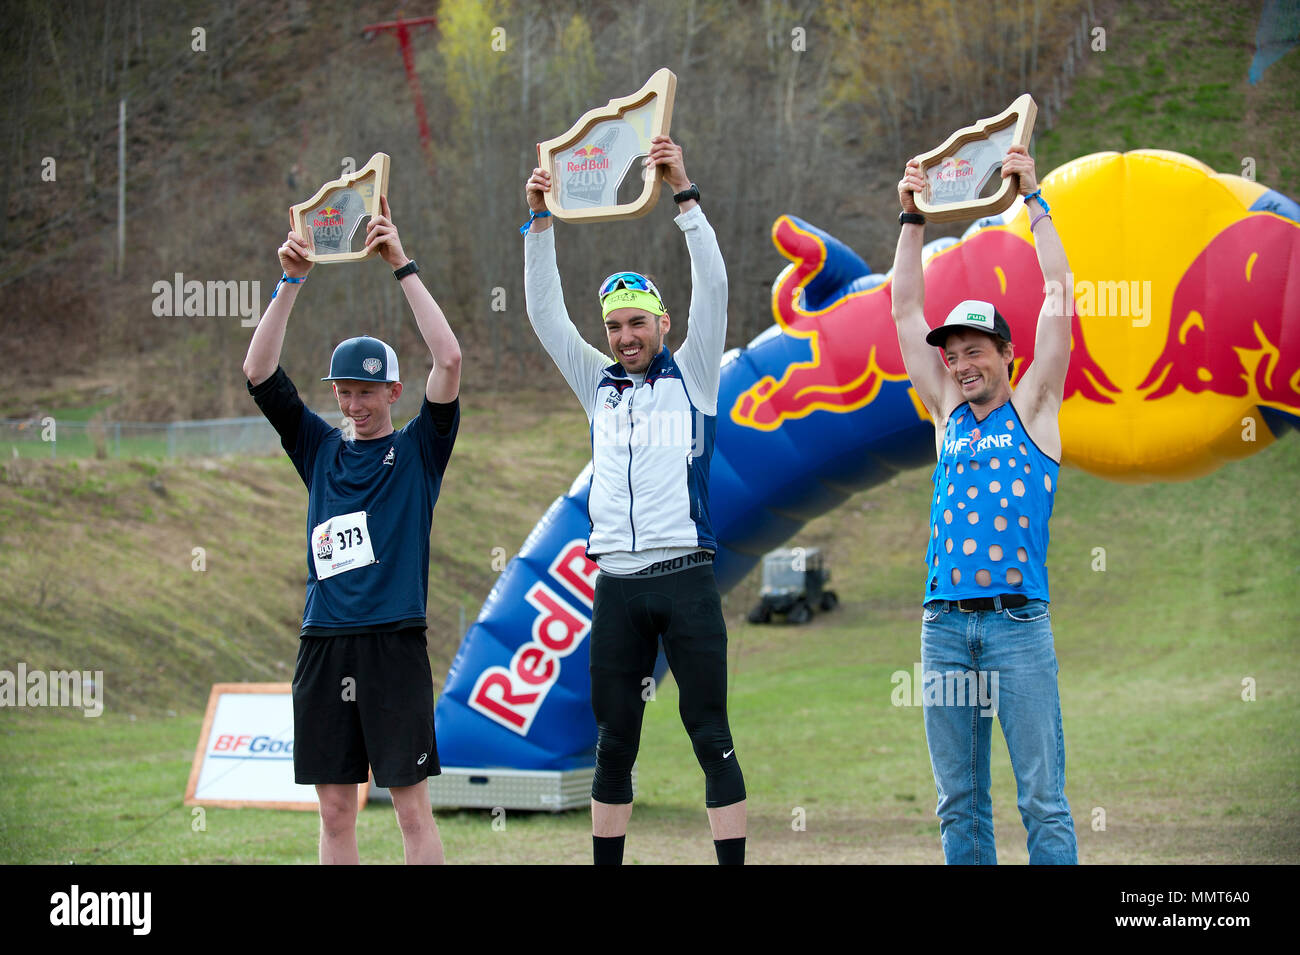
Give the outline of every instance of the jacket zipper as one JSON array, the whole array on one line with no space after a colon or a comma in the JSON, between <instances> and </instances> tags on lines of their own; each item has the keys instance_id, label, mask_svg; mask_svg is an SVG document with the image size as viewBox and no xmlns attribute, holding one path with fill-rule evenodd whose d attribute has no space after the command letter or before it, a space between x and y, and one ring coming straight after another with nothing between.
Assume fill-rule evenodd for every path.
<instances>
[{"instance_id":1,"label":"jacket zipper","mask_svg":"<svg viewBox=\"0 0 1300 955\"><path fill-rule=\"evenodd\" d=\"M628 475L629 505L629 522L632 532L632 551L636 551L636 539L635 524L633 514L632 461L632 434L634 427L634 420L632 414L632 408L636 387L635 381L633 383L627 406L629 421L629 437L628 448L629 452Z\"/></svg>"}]
</instances>

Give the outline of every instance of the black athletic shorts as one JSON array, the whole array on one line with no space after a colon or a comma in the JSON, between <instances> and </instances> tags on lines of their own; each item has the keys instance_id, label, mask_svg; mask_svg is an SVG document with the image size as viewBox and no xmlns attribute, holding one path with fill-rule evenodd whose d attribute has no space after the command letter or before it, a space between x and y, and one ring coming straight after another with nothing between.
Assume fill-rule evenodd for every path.
<instances>
[{"instance_id":1,"label":"black athletic shorts","mask_svg":"<svg viewBox=\"0 0 1300 955\"><path fill-rule=\"evenodd\" d=\"M602 573L597 577L589 655L591 673L630 676L638 680L652 675L661 639L666 656L680 689L685 680L687 692L698 689L700 695L711 703L724 704L726 692L727 633L717 584L711 563L674 572L647 576L614 576Z\"/></svg>"},{"instance_id":2,"label":"black athletic shorts","mask_svg":"<svg viewBox=\"0 0 1300 955\"><path fill-rule=\"evenodd\" d=\"M377 786L388 788L412 785L440 772L434 729L434 693L423 628L350 635L302 636L293 682L295 781L302 785L364 783L370 768Z\"/></svg>"}]
</instances>

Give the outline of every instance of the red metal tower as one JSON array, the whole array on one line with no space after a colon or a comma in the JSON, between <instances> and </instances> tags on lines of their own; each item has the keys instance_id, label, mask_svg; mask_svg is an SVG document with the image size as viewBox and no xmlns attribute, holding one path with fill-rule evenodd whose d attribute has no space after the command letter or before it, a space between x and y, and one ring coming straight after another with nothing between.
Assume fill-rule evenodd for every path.
<instances>
[{"instance_id":1,"label":"red metal tower","mask_svg":"<svg viewBox=\"0 0 1300 955\"><path fill-rule=\"evenodd\" d=\"M417 74L414 65L410 42L410 27L436 26L437 16L431 16L408 19L403 19L399 14L396 20L368 25L363 28L363 38L369 40L379 33L391 32L396 34L401 52L408 82L413 100L421 143L431 175L436 172L433 158L429 125Z\"/></svg>"}]
</instances>

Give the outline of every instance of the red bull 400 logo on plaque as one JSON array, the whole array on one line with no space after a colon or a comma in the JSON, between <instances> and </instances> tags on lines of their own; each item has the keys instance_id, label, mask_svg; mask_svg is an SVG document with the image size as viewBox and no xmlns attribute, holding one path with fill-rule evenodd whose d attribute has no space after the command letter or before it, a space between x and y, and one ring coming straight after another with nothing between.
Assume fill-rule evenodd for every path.
<instances>
[{"instance_id":1,"label":"red bull 400 logo on plaque","mask_svg":"<svg viewBox=\"0 0 1300 955\"><path fill-rule=\"evenodd\" d=\"M621 120L605 122L596 128L594 139L557 158L560 169L561 201L594 206L615 204L618 186L626 169L630 167L638 152L639 138L629 124ZM612 161L616 156L619 163L616 176Z\"/></svg>"},{"instance_id":2,"label":"red bull 400 logo on plaque","mask_svg":"<svg viewBox=\"0 0 1300 955\"><path fill-rule=\"evenodd\" d=\"M319 254L330 254L350 251L353 236L359 224L366 214L366 202L354 188L335 193L330 203L317 209L311 219L310 224L315 251Z\"/></svg>"},{"instance_id":3,"label":"red bull 400 logo on plaque","mask_svg":"<svg viewBox=\"0 0 1300 955\"><path fill-rule=\"evenodd\" d=\"M308 200L289 207L294 230L310 240L311 250L308 255L310 261L332 263L363 260L375 254L374 250L352 251L352 242L364 217L378 215L382 198L386 195L390 160L386 153L375 153L361 170L347 171L339 178L326 183Z\"/></svg>"}]
</instances>

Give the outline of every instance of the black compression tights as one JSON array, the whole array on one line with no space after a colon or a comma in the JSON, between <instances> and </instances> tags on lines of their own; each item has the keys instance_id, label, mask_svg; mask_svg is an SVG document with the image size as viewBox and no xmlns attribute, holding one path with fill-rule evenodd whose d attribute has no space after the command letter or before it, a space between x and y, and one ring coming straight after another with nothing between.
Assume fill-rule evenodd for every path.
<instances>
[{"instance_id":1,"label":"black compression tights","mask_svg":"<svg viewBox=\"0 0 1300 955\"><path fill-rule=\"evenodd\" d=\"M705 565L646 579L598 576L596 587L590 648L592 704L598 727L597 762L592 791L593 800L610 804L632 803L631 771L638 751L644 705L650 695L647 681L653 674L660 635L671 671L679 689L679 711L706 779L706 806L713 809L745 800L744 781L733 746L726 713L726 629L712 566Z\"/></svg>"}]
</instances>

